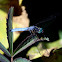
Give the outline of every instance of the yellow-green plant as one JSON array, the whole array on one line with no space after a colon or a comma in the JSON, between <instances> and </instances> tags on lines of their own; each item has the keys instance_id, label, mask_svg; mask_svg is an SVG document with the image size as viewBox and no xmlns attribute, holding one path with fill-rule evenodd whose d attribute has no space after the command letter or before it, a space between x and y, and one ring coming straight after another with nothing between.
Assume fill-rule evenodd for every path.
<instances>
[{"instance_id":1,"label":"yellow-green plant","mask_svg":"<svg viewBox=\"0 0 62 62\"><path fill-rule=\"evenodd\" d=\"M0 43L0 48L7 56L11 58L11 62L14 62L12 61L17 62L31 62L31 61L24 58L17 58L13 60L13 57L18 54L18 53L22 51L34 43L31 43L35 40L34 39L30 41L30 42L25 45L24 44L21 48L17 48L14 53L13 50L13 32L9 31L12 29L12 23L13 11L14 7L11 7L9 10L7 21L7 37L9 45L9 48L10 52L3 46L1 42ZM0 54L0 61L3 62L10 62L4 55ZM36 37L35 39L37 39Z\"/></svg>"}]
</instances>

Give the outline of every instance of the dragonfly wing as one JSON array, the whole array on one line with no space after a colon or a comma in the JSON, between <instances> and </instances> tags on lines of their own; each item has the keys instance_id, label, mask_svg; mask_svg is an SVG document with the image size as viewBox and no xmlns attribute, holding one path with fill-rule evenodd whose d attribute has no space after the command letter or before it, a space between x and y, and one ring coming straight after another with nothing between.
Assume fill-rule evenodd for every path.
<instances>
[{"instance_id":1,"label":"dragonfly wing","mask_svg":"<svg viewBox=\"0 0 62 62\"><path fill-rule=\"evenodd\" d=\"M54 15L53 15L49 16L49 17L44 19L38 23L34 25L38 25L36 26L40 25L43 29L49 26L56 18L56 16Z\"/></svg>"},{"instance_id":2,"label":"dragonfly wing","mask_svg":"<svg viewBox=\"0 0 62 62\"><path fill-rule=\"evenodd\" d=\"M46 29L50 27L51 29L51 27L49 26L54 25L52 24L56 22L53 20L51 21L49 21L44 23L40 25L42 28L46 30Z\"/></svg>"},{"instance_id":3,"label":"dragonfly wing","mask_svg":"<svg viewBox=\"0 0 62 62\"><path fill-rule=\"evenodd\" d=\"M27 31L28 30L28 26L27 28L16 28L11 30L11 32L18 31Z\"/></svg>"}]
</instances>

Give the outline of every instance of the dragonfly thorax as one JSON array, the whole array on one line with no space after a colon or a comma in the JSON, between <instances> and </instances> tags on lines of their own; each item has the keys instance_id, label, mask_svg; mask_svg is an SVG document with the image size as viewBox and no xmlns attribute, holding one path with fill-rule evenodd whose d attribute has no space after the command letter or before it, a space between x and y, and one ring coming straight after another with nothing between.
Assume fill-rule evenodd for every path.
<instances>
[{"instance_id":1,"label":"dragonfly thorax","mask_svg":"<svg viewBox=\"0 0 62 62\"><path fill-rule=\"evenodd\" d=\"M43 31L43 29L39 27L35 26L34 28L35 32L40 33L44 32Z\"/></svg>"}]
</instances>

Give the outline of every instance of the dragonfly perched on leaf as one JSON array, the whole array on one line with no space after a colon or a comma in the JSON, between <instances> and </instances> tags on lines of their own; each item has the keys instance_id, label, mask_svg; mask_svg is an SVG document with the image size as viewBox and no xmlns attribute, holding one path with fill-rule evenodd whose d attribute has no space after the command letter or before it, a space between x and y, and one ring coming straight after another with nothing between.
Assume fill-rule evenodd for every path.
<instances>
[{"instance_id":1,"label":"dragonfly perched on leaf","mask_svg":"<svg viewBox=\"0 0 62 62\"><path fill-rule=\"evenodd\" d=\"M19 28L11 29L11 32L20 31L29 31L31 33L43 33L43 28L37 27L36 25L42 23L52 20L56 18L56 16L51 15L51 16L45 19L41 22L37 23L35 26L32 26L24 28Z\"/></svg>"},{"instance_id":2,"label":"dragonfly perched on leaf","mask_svg":"<svg viewBox=\"0 0 62 62\"><path fill-rule=\"evenodd\" d=\"M24 28L17 28L9 30L12 32L19 31L29 31L32 35L29 36L25 39L24 40L22 43L21 41L21 45L24 41L32 36L32 40L34 36L34 35L38 37L36 34L36 33L40 33L38 34L43 33L43 28L38 27L35 25L39 25L38 24L46 22L52 20L56 18L56 16L52 15L47 18L42 20L43 21L36 24L34 25L36 26L32 26ZM39 39L38 38L39 42L41 39L42 41L45 40L49 41L49 38L45 38L47 37Z\"/></svg>"},{"instance_id":3,"label":"dragonfly perched on leaf","mask_svg":"<svg viewBox=\"0 0 62 62\"><path fill-rule=\"evenodd\" d=\"M29 45L29 46L37 42L36 42L41 40L43 41L43 40L46 40L49 41L49 38L42 38L40 39L38 38L38 36L36 35L36 33L39 33L40 34L40 33L43 33L43 28L41 28L36 26L38 24L52 20L56 18L56 16L53 16L53 15L45 19L42 22L40 22L33 26L27 27L26 28L15 28L15 29L12 29L10 30L11 32L15 32L15 31L29 31L33 35L27 36L27 38L24 39L18 46L15 50L14 52L16 52L17 49L21 46L26 45L28 42L31 42ZM32 42L29 40L32 39L34 42ZM35 34L35 35L34 34ZM28 40L27 40L28 39ZM26 41L27 40L27 41ZM25 41L26 41L26 42ZM24 43L24 44L23 43ZM23 44L23 45L22 45ZM39 53L40 53L40 52Z\"/></svg>"}]
</instances>

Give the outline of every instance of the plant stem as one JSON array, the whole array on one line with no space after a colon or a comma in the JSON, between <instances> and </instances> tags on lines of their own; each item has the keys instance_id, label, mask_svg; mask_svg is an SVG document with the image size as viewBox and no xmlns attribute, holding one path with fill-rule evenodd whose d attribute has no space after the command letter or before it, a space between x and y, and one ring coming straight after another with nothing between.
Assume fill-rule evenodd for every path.
<instances>
[{"instance_id":1,"label":"plant stem","mask_svg":"<svg viewBox=\"0 0 62 62\"><path fill-rule=\"evenodd\" d=\"M13 62L13 55L11 58L11 62Z\"/></svg>"}]
</instances>

